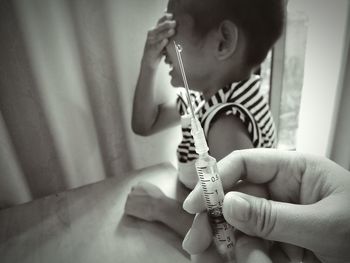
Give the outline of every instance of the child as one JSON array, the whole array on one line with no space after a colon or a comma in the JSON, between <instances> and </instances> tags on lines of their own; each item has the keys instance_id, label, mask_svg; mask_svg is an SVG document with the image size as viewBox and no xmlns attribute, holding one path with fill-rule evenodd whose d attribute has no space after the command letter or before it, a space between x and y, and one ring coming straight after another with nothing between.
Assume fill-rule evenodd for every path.
<instances>
[{"instance_id":1,"label":"child","mask_svg":"<svg viewBox=\"0 0 350 263\"><path fill-rule=\"evenodd\" d=\"M197 181L197 177L194 166L196 155L187 117L179 117L189 111L186 101L180 97L177 101L158 105L154 95L154 86L156 70L163 55L170 68L171 84L175 87L183 87L183 82L174 47L173 41L181 45L183 50L181 53L190 89L194 91L191 95L196 108L197 116L204 129L211 155L219 160L234 150L257 147L275 147L275 128L268 105L259 92L259 77L252 74L259 66L281 33L283 27L284 11L284 0L169 0L166 14L158 22L157 26L149 31L142 60L140 73L135 92L132 122L134 132L141 135L150 135L176 124L182 122L183 137L177 151L179 163L179 179L189 188L193 188ZM145 183L134 187L129 195L125 208L125 213L145 220L163 222L182 236L185 235L191 224L193 217L182 210L182 204L167 197L155 186Z\"/></svg>"}]
</instances>

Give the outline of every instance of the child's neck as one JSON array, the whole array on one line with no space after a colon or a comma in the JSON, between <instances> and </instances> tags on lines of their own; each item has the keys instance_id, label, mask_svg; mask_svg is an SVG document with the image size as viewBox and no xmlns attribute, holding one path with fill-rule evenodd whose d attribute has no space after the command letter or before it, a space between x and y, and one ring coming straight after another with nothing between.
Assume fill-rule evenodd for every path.
<instances>
[{"instance_id":1,"label":"child's neck","mask_svg":"<svg viewBox=\"0 0 350 263\"><path fill-rule=\"evenodd\" d=\"M224 86L212 86L212 88L208 88L208 89L202 91L204 99L206 100L204 101L207 101L219 90Z\"/></svg>"},{"instance_id":2,"label":"child's neck","mask_svg":"<svg viewBox=\"0 0 350 263\"><path fill-rule=\"evenodd\" d=\"M207 101L216 93L221 89L227 85L231 85L232 83L241 81L247 79L251 76L251 71L246 72L235 75L233 74L229 74L226 76L220 76L222 77L216 80L213 80L205 85L206 88L202 90L203 95L205 100Z\"/></svg>"}]
</instances>

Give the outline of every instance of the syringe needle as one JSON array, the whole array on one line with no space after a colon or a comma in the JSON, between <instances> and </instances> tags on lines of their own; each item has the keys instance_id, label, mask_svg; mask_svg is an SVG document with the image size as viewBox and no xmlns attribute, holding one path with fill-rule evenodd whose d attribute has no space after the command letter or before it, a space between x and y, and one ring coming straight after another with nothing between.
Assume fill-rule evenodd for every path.
<instances>
[{"instance_id":1,"label":"syringe needle","mask_svg":"<svg viewBox=\"0 0 350 263\"><path fill-rule=\"evenodd\" d=\"M173 42L175 49L181 73L183 79L186 92L186 95L189 107L190 107L192 118L195 118L195 115L191 99L187 79L184 68L181 55L180 52L182 51L182 47L179 45L174 41ZM198 128L197 126L196 128Z\"/></svg>"},{"instance_id":2,"label":"syringe needle","mask_svg":"<svg viewBox=\"0 0 350 263\"><path fill-rule=\"evenodd\" d=\"M224 198L224 193L221 181L218 172L215 158L214 158L208 154L209 151L203 129L199 121L195 115L190 97L188 84L180 52L181 52L181 46L177 45L174 40L174 45L186 91L188 103L190 107L192 116L191 121L191 133L194 139L195 149L198 155L195 165L198 176L201 183L209 218L214 232L214 240L219 253L223 255L229 262L234 262L234 239L232 227L224 219L222 211L222 206Z\"/></svg>"}]
</instances>

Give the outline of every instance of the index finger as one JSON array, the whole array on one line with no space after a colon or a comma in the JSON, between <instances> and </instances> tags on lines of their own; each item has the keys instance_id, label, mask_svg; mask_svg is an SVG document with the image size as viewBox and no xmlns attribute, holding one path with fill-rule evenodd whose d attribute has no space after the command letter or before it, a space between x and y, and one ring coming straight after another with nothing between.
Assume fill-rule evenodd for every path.
<instances>
[{"instance_id":1,"label":"index finger","mask_svg":"<svg viewBox=\"0 0 350 263\"><path fill-rule=\"evenodd\" d=\"M264 184L273 181L277 176L281 176L284 178L290 178L290 176L301 176L304 172L306 168L306 164L303 155L289 151L281 151L273 149L250 149L246 150L241 150L233 152L218 162L218 168L223 187L226 190L231 190L238 180L243 180L257 184ZM199 183L188 196L184 202L183 207L188 213L197 213L205 210L205 206L202 195L202 190Z\"/></svg>"},{"instance_id":2,"label":"index finger","mask_svg":"<svg viewBox=\"0 0 350 263\"><path fill-rule=\"evenodd\" d=\"M284 151L273 149L267 149L261 148L259 149L255 149L239 150L232 153L221 160L218 164L218 168L224 189L230 189L240 179L253 183L260 184L268 183L279 175L286 177L304 174L306 167L306 163L302 154L292 151Z\"/></svg>"}]
</instances>

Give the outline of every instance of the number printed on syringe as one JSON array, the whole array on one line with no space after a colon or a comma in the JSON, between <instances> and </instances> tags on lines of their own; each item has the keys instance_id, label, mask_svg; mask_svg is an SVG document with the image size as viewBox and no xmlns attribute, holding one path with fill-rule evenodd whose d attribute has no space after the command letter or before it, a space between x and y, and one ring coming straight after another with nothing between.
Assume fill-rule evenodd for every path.
<instances>
[{"instance_id":1,"label":"number printed on syringe","mask_svg":"<svg viewBox=\"0 0 350 263\"><path fill-rule=\"evenodd\" d=\"M204 198L210 223L211 224L214 236L214 240L218 248L219 252L223 254L227 254L228 250L233 249L234 243L233 229L225 220L223 216L222 210L222 206L224 197L224 193L221 182L220 178L217 172L216 163L211 160L207 162L207 166L197 166L197 171L203 191Z\"/></svg>"},{"instance_id":2,"label":"number printed on syringe","mask_svg":"<svg viewBox=\"0 0 350 263\"><path fill-rule=\"evenodd\" d=\"M206 174L204 170L208 167L197 167L197 173L199 177L202 187L205 200L208 211L209 212L214 216L219 215L218 212L219 214L218 208L222 207L223 199L224 199L224 195L223 191L220 191L221 185L220 179L218 175L219 174L213 173L215 174Z\"/></svg>"}]
</instances>

